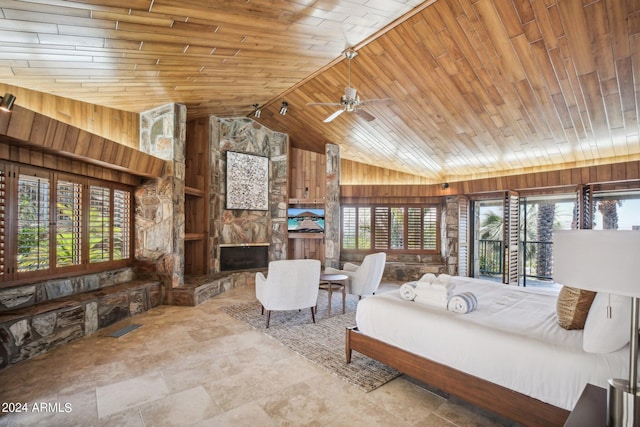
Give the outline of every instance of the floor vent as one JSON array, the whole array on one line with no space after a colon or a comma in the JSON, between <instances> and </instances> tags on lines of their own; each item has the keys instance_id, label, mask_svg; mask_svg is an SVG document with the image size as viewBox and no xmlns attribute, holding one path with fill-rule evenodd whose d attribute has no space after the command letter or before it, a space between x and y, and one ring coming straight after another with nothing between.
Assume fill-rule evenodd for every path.
<instances>
[{"instance_id":1,"label":"floor vent","mask_svg":"<svg viewBox=\"0 0 640 427\"><path fill-rule=\"evenodd\" d=\"M110 334L111 337L120 337L142 326L141 324L131 324L129 325L124 327Z\"/></svg>"}]
</instances>

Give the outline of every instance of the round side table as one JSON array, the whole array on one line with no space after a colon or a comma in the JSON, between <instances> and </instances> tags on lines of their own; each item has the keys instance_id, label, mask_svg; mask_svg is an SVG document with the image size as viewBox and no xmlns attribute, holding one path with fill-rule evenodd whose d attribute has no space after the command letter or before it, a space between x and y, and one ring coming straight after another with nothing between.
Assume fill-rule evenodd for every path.
<instances>
[{"instance_id":1,"label":"round side table","mask_svg":"<svg viewBox=\"0 0 640 427\"><path fill-rule=\"evenodd\" d=\"M331 317L331 309L332 293L335 291L342 291L342 313L345 314L346 290L346 281L349 279L347 275L339 274L321 274L319 287L322 289L327 290L328 294L328 317Z\"/></svg>"}]
</instances>

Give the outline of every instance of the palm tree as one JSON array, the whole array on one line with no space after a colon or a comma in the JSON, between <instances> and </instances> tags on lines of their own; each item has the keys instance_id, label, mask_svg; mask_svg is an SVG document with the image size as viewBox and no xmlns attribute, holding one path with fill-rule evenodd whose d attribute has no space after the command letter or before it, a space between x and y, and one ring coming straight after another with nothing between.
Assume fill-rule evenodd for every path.
<instances>
[{"instance_id":1,"label":"palm tree","mask_svg":"<svg viewBox=\"0 0 640 427\"><path fill-rule=\"evenodd\" d=\"M538 205L537 216L537 238L538 242L550 242L552 241L555 218L555 212L556 204L553 202L543 202ZM541 243L537 245L536 262L536 275L540 277L552 277L552 249L550 244Z\"/></svg>"},{"instance_id":2,"label":"palm tree","mask_svg":"<svg viewBox=\"0 0 640 427\"><path fill-rule=\"evenodd\" d=\"M612 199L610 200L603 200L599 201L597 206L599 211L602 215L603 219L603 229L618 229L618 220L617 207L623 203L619 200Z\"/></svg>"}]
</instances>

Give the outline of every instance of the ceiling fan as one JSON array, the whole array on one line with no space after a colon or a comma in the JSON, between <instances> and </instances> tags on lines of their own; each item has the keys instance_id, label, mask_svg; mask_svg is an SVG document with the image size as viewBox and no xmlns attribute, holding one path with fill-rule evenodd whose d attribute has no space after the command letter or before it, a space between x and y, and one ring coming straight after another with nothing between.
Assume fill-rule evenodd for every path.
<instances>
[{"instance_id":1,"label":"ceiling fan","mask_svg":"<svg viewBox=\"0 0 640 427\"><path fill-rule=\"evenodd\" d=\"M358 53L354 50L350 48L342 52L348 61L348 87L345 88L345 91L340 100L340 102L334 103L309 103L306 105L315 106L334 106L341 107L324 120L324 123L329 123L344 112L353 112L368 121L374 121L375 117L362 109L365 106L374 103L388 102L392 100L391 98L366 100L361 100L355 88L351 87L351 61Z\"/></svg>"}]
</instances>

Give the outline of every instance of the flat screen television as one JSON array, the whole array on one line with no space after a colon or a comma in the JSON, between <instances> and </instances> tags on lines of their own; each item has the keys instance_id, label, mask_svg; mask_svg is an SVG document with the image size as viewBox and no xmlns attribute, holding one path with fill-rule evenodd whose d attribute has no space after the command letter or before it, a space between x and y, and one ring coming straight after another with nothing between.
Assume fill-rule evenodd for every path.
<instances>
[{"instance_id":1,"label":"flat screen television","mask_svg":"<svg viewBox=\"0 0 640 427\"><path fill-rule=\"evenodd\" d=\"M324 232L325 224L325 211L321 208L288 208L288 231L291 233L301 232L308 233L320 233Z\"/></svg>"}]
</instances>

